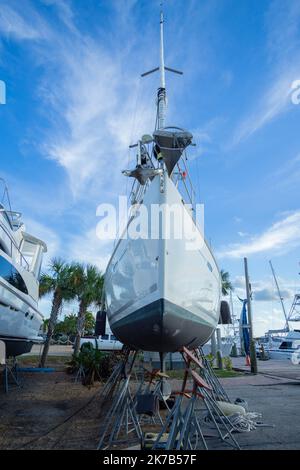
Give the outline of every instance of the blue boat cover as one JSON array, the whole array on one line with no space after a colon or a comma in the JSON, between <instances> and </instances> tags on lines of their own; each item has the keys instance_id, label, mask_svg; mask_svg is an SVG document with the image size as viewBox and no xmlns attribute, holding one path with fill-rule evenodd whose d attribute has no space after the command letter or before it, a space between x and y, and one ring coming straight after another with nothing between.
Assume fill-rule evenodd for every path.
<instances>
[{"instance_id":1,"label":"blue boat cover","mask_svg":"<svg viewBox=\"0 0 300 470\"><path fill-rule=\"evenodd\" d=\"M241 315L242 336L242 338L244 346L245 353L246 355L250 355L250 344L249 327L248 323L247 306L247 299L246 299L242 301L243 305Z\"/></svg>"}]
</instances>

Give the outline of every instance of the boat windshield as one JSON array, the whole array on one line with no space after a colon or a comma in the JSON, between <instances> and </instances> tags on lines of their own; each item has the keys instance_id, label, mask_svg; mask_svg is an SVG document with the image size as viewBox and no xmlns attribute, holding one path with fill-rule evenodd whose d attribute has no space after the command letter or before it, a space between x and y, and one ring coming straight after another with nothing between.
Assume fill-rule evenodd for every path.
<instances>
[{"instance_id":1,"label":"boat windshield","mask_svg":"<svg viewBox=\"0 0 300 470\"><path fill-rule=\"evenodd\" d=\"M284 343L283 341L279 347L279 349L291 349L293 345L293 343L292 342L284 341Z\"/></svg>"}]
</instances>

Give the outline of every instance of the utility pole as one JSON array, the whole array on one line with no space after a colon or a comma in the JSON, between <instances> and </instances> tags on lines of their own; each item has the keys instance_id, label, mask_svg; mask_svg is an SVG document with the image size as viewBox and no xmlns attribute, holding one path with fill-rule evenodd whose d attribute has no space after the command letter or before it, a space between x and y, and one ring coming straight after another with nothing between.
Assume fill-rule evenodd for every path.
<instances>
[{"instance_id":1,"label":"utility pole","mask_svg":"<svg viewBox=\"0 0 300 470\"><path fill-rule=\"evenodd\" d=\"M222 344L221 332L220 328L218 328L216 329L217 339L217 365L218 369L223 369Z\"/></svg>"},{"instance_id":2,"label":"utility pole","mask_svg":"<svg viewBox=\"0 0 300 470\"><path fill-rule=\"evenodd\" d=\"M247 259L245 256L244 261L245 276L246 288L247 297L248 319L249 326L250 346L250 353L251 369L251 373L256 374L257 374L257 361L256 354L255 345L253 337L253 325L252 318L251 293L251 289L249 280L248 265Z\"/></svg>"},{"instance_id":3,"label":"utility pole","mask_svg":"<svg viewBox=\"0 0 300 470\"><path fill-rule=\"evenodd\" d=\"M217 349L217 345L216 340L215 331L214 331L211 337L211 353L214 357L215 359L216 357Z\"/></svg>"}]
</instances>

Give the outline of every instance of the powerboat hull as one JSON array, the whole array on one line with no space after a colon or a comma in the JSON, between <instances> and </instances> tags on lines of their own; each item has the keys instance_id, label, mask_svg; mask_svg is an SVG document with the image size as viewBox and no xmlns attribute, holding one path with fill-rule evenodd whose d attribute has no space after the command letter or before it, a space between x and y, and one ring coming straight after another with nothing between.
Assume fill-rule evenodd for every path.
<instances>
[{"instance_id":1,"label":"powerboat hull","mask_svg":"<svg viewBox=\"0 0 300 470\"><path fill-rule=\"evenodd\" d=\"M281 342L278 347L271 346L268 350L268 354L270 359L283 360L291 360L293 355L300 353L300 330L295 330L293 331L289 331L286 336L282 338Z\"/></svg>"},{"instance_id":2,"label":"powerboat hull","mask_svg":"<svg viewBox=\"0 0 300 470\"><path fill-rule=\"evenodd\" d=\"M143 236L133 239L128 236L131 224L136 223L134 216L129 221L125 232L117 244L107 268L105 276L105 289L107 314L111 329L117 338L123 343L133 348L149 351L174 352L185 346L192 348L205 344L218 324L220 309L221 284L219 271L211 251L197 229L197 236L201 239L198 249L189 249L190 237L177 238L171 229L169 237L160 237ZM142 204L150 213L152 205L180 206L182 211L176 214L175 225L186 222L180 218L192 220L189 210L184 204L180 194L170 178L165 175L162 192L161 180L159 176L154 177L145 193ZM163 215L161 225L167 224ZM152 228L148 227L148 236Z\"/></svg>"},{"instance_id":3,"label":"powerboat hull","mask_svg":"<svg viewBox=\"0 0 300 470\"><path fill-rule=\"evenodd\" d=\"M0 339L6 343L6 356L16 356L30 351L33 344L43 342L43 338L39 334L44 318L37 308L39 296L39 276L43 254L48 250L44 242L27 233L19 212L12 211L7 188L5 182L0 177L0 181L4 184L3 198L0 204ZM9 211L3 204L5 197Z\"/></svg>"},{"instance_id":4,"label":"powerboat hull","mask_svg":"<svg viewBox=\"0 0 300 470\"><path fill-rule=\"evenodd\" d=\"M43 338L39 334L43 321L43 317L37 309L33 300L27 295L20 293L17 289L10 285L2 278L0 278L0 339L6 343L6 350L7 356L16 356L25 353L30 352L33 344L37 344L43 342Z\"/></svg>"}]
</instances>

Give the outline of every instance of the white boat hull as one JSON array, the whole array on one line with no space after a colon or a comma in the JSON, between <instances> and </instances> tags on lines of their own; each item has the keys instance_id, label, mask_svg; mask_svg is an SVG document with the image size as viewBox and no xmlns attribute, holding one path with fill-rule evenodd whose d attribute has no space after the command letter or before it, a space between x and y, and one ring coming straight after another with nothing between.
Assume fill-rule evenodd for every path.
<instances>
[{"instance_id":1,"label":"white boat hull","mask_svg":"<svg viewBox=\"0 0 300 470\"><path fill-rule=\"evenodd\" d=\"M185 346L193 348L206 343L219 321L221 285L219 270L209 248L203 239L200 248L195 250L188 249L189 238L177 239L171 229L169 239L160 236L156 239L149 237L133 239L120 239L109 262L105 276L105 287L108 321L113 332L121 342L134 348L150 351L174 352ZM162 192L160 177L156 176L145 193L143 204L150 211L151 204L166 204L170 207L174 204L184 206L181 196L169 177L164 176L164 188ZM181 217L192 219L189 210L185 207ZM127 234L131 224L135 223L134 219L127 225ZM183 221L176 220L176 224ZM166 223L163 217L162 224ZM197 236L201 237L200 231Z\"/></svg>"},{"instance_id":2,"label":"white boat hull","mask_svg":"<svg viewBox=\"0 0 300 470\"><path fill-rule=\"evenodd\" d=\"M39 276L43 255L47 250L45 243L27 232L21 220L21 214L11 210L7 188L4 181L4 193L8 202L9 211L3 206L3 199L0 205L0 339L6 343L6 356L15 356L30 351L33 344L44 341L38 334L44 318L37 309L39 294Z\"/></svg>"},{"instance_id":3,"label":"white boat hull","mask_svg":"<svg viewBox=\"0 0 300 470\"><path fill-rule=\"evenodd\" d=\"M43 319L42 315L37 310L34 302L29 295L24 295L0 278L0 339L5 341L6 345L7 355L15 356L30 351L33 344L42 342L43 338L39 334Z\"/></svg>"},{"instance_id":4,"label":"white boat hull","mask_svg":"<svg viewBox=\"0 0 300 470\"><path fill-rule=\"evenodd\" d=\"M276 349L276 350L269 349L269 351L267 351L270 359L283 360L291 360L292 355L299 350L294 349L286 350L280 350Z\"/></svg>"},{"instance_id":5,"label":"white boat hull","mask_svg":"<svg viewBox=\"0 0 300 470\"><path fill-rule=\"evenodd\" d=\"M222 357L229 357L231 353L233 345L233 341L232 343L228 342L222 342L222 350L221 348ZM206 344L205 344L203 348L203 351L204 355L208 355L211 354L211 344L210 342Z\"/></svg>"}]
</instances>

